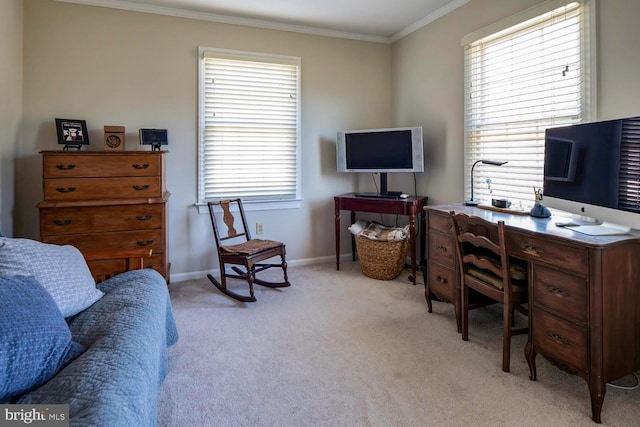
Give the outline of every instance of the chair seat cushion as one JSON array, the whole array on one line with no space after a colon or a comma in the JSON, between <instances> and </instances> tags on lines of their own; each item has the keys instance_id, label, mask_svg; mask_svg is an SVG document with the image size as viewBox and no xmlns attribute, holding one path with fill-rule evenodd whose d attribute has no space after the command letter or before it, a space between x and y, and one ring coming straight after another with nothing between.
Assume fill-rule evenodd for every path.
<instances>
[{"instance_id":1,"label":"chair seat cushion","mask_svg":"<svg viewBox=\"0 0 640 427\"><path fill-rule=\"evenodd\" d=\"M502 279L501 278L486 270L472 268L468 268L468 274L501 290L504 288ZM516 281L520 281L523 273L520 269L521 267L517 265L513 265L509 267L512 278L513 290L515 292L522 292L526 291L526 285L516 283ZM526 269L524 275L524 279L526 279Z\"/></svg>"},{"instance_id":2,"label":"chair seat cushion","mask_svg":"<svg viewBox=\"0 0 640 427\"><path fill-rule=\"evenodd\" d=\"M240 244L224 246L220 247L221 252L226 255L245 255L249 256L263 251L283 246L283 243L276 241L257 239L253 239L246 242Z\"/></svg>"}]
</instances>

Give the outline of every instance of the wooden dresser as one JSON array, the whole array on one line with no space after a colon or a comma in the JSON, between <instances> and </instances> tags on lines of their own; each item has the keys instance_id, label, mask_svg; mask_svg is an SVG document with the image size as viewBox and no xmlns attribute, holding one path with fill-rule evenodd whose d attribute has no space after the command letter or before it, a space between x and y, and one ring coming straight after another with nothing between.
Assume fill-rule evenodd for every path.
<instances>
[{"instance_id":1,"label":"wooden dresser","mask_svg":"<svg viewBox=\"0 0 640 427\"><path fill-rule=\"evenodd\" d=\"M43 188L44 200L38 204L40 215L40 234L42 242L74 245L82 252L151 248L152 257L145 261L145 267L152 267L168 279L169 274L167 230L167 211L169 194L165 185L165 151L80 152L60 151L43 151ZM112 275L127 270L121 260L88 261L93 275Z\"/></svg>"},{"instance_id":2,"label":"wooden dresser","mask_svg":"<svg viewBox=\"0 0 640 427\"><path fill-rule=\"evenodd\" d=\"M571 229L556 227L554 218L538 218L502 213L461 205L441 205L427 208L428 217L427 294L450 300L457 306L460 298L460 281L447 214L451 210L481 217L491 222L504 221L507 227L507 250L509 255L527 261L529 277L529 337L525 352L532 380L536 380L536 354L541 354L562 368L581 377L587 382L591 399L592 419L599 424L607 383L640 370L640 237L637 233L619 236L590 236Z\"/></svg>"}]
</instances>

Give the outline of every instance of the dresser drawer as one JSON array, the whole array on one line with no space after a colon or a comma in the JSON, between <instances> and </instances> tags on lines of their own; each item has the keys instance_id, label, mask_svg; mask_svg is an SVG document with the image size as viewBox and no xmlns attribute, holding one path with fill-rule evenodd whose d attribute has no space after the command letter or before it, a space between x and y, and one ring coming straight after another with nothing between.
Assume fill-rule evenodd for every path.
<instances>
[{"instance_id":1,"label":"dresser drawer","mask_svg":"<svg viewBox=\"0 0 640 427\"><path fill-rule=\"evenodd\" d=\"M534 321L533 324L532 336L533 344L543 353L583 373L588 372L587 357L587 329L576 325L553 315L539 308L534 305L533 310Z\"/></svg>"},{"instance_id":2,"label":"dresser drawer","mask_svg":"<svg viewBox=\"0 0 640 427\"><path fill-rule=\"evenodd\" d=\"M44 243L52 243L62 245L68 244L76 247L82 252L114 250L147 248L151 248L154 254L164 253L165 249L164 234L163 229L119 232L72 235L43 236Z\"/></svg>"},{"instance_id":3,"label":"dresser drawer","mask_svg":"<svg viewBox=\"0 0 640 427\"><path fill-rule=\"evenodd\" d=\"M153 254L149 259L145 259L144 268L152 268L157 271L161 274L166 277L165 264L165 254Z\"/></svg>"},{"instance_id":4,"label":"dresser drawer","mask_svg":"<svg viewBox=\"0 0 640 427\"><path fill-rule=\"evenodd\" d=\"M50 208L40 208L40 223L41 235L78 234L95 232L98 227L101 232L163 228L164 222L164 204L143 204L139 205L127 205L84 207Z\"/></svg>"},{"instance_id":5,"label":"dresser drawer","mask_svg":"<svg viewBox=\"0 0 640 427\"><path fill-rule=\"evenodd\" d=\"M537 262L541 262L562 268L562 269L584 274L588 273L588 248L582 247L574 246L553 241L545 241L529 235L513 232L507 233L507 247L510 254L516 257Z\"/></svg>"},{"instance_id":6,"label":"dresser drawer","mask_svg":"<svg viewBox=\"0 0 640 427\"><path fill-rule=\"evenodd\" d=\"M101 280L107 277L111 277L117 274L127 271L127 259L110 259L108 260L102 260L88 261L87 264L93 276ZM164 268L164 256L161 253L144 259L144 268L152 268L154 269L164 276L165 275Z\"/></svg>"},{"instance_id":7,"label":"dresser drawer","mask_svg":"<svg viewBox=\"0 0 640 427\"><path fill-rule=\"evenodd\" d=\"M533 278L533 298L535 304L544 307L553 312L561 316L581 323L586 326L587 318L588 301L587 294L587 283L586 278L569 274L548 268L533 264L532 270Z\"/></svg>"},{"instance_id":8,"label":"dresser drawer","mask_svg":"<svg viewBox=\"0 0 640 427\"><path fill-rule=\"evenodd\" d=\"M88 200L95 199L97 193L103 199L146 198L159 198L162 196L161 177L144 177L128 178L124 177L122 178L80 178L58 179L44 179L44 197L46 201L69 201Z\"/></svg>"},{"instance_id":9,"label":"dresser drawer","mask_svg":"<svg viewBox=\"0 0 640 427\"><path fill-rule=\"evenodd\" d=\"M452 268L455 266L455 246L453 234L445 234L438 232L430 231L428 237L429 242L428 247L428 256L430 261L433 260L445 266Z\"/></svg>"},{"instance_id":10,"label":"dresser drawer","mask_svg":"<svg viewBox=\"0 0 640 427\"><path fill-rule=\"evenodd\" d=\"M112 155L108 154L54 155L43 155L43 178L51 178L92 177L115 177L138 176L160 176L162 156L142 154Z\"/></svg>"},{"instance_id":11,"label":"dresser drawer","mask_svg":"<svg viewBox=\"0 0 640 427\"><path fill-rule=\"evenodd\" d=\"M432 261L429 261L428 266L428 281L431 293L432 293L439 297L450 301L454 301L454 287L457 283L455 275L455 269L448 268Z\"/></svg>"}]
</instances>

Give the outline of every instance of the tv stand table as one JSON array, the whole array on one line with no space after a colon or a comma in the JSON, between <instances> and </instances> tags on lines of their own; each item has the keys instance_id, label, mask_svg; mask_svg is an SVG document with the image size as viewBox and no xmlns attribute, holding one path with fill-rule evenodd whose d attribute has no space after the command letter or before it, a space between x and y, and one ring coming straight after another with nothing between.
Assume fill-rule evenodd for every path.
<instances>
[{"instance_id":1,"label":"tv stand table","mask_svg":"<svg viewBox=\"0 0 640 427\"><path fill-rule=\"evenodd\" d=\"M379 198L375 197L363 197L361 193L348 193L334 197L335 217L336 270L340 269L340 210L351 210L351 224L355 223L356 217L355 212L362 212L388 214L405 215L409 217L409 244L411 256L411 269L412 281L415 286L416 282L417 260L416 241L416 226L415 222L418 213L420 217L419 229L420 233L420 252L424 257L425 249L425 237L426 215L424 208L429 197L415 197L411 196L404 199ZM355 239L352 234L351 239L352 258L355 262L356 257L355 253Z\"/></svg>"}]
</instances>

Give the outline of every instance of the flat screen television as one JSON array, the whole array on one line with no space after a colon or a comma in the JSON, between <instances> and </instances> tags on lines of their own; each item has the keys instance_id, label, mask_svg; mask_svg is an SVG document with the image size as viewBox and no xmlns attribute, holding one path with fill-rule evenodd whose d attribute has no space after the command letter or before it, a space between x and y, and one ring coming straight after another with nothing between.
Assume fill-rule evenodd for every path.
<instances>
[{"instance_id":1,"label":"flat screen television","mask_svg":"<svg viewBox=\"0 0 640 427\"><path fill-rule=\"evenodd\" d=\"M387 174L403 172L424 172L423 148L422 127L400 127L392 128L344 131L338 133L337 140L337 172L357 172L380 173L380 192L376 194L369 193L361 195L394 198L399 196L402 192L387 191Z\"/></svg>"},{"instance_id":2,"label":"flat screen television","mask_svg":"<svg viewBox=\"0 0 640 427\"><path fill-rule=\"evenodd\" d=\"M576 214L598 223L603 222L618 224L640 230L640 116L621 119L601 121L546 129L545 135L544 183L543 187L544 203L549 206Z\"/></svg>"}]
</instances>

